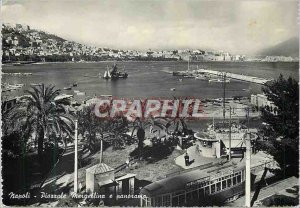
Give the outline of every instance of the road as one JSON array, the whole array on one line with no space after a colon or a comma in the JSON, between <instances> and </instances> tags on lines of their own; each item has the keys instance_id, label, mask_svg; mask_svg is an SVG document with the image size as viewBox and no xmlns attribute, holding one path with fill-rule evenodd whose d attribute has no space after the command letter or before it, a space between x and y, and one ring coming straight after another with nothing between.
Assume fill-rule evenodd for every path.
<instances>
[{"instance_id":1,"label":"road","mask_svg":"<svg viewBox=\"0 0 300 208\"><path fill-rule=\"evenodd\" d=\"M68 193L72 187L70 187L70 185L69 181L74 179L72 179L72 178L74 170L74 145L69 145L66 149L64 153L59 159L57 163L50 173L48 175L38 192L33 195L34 199L33 199L32 203L36 205L48 205L46 204L53 206L59 200L52 198L41 198L43 192L49 194L56 194L58 195L62 193ZM79 152L82 151L82 145L79 145L78 148Z\"/></svg>"}]
</instances>

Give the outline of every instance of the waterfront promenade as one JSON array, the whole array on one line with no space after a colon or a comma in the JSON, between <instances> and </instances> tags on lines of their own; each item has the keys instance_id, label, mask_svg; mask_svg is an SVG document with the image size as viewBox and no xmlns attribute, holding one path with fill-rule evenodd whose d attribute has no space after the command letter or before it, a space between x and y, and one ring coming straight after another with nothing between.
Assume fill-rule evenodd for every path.
<instances>
[{"instance_id":1,"label":"waterfront promenade","mask_svg":"<svg viewBox=\"0 0 300 208\"><path fill-rule=\"evenodd\" d=\"M260 78L258 77L245 75L241 74L237 74L226 72L226 77L229 78L230 78L243 81L250 82L263 85L272 80L273 79ZM213 75L222 76L223 72L213 70L199 69L199 72L203 72L204 73Z\"/></svg>"}]
</instances>

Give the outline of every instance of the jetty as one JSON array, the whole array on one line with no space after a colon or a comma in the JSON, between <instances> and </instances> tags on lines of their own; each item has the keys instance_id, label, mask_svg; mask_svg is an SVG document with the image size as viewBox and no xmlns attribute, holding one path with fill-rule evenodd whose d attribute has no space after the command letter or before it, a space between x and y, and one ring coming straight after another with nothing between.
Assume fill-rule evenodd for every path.
<instances>
[{"instance_id":1,"label":"jetty","mask_svg":"<svg viewBox=\"0 0 300 208\"><path fill-rule=\"evenodd\" d=\"M229 78L243 81L250 82L263 85L270 81L272 81L272 79L261 78L253 76L244 75L240 74L237 74L226 72L226 77ZM207 74L219 76L222 76L224 72L216 71L214 70L200 69L197 71Z\"/></svg>"}]
</instances>

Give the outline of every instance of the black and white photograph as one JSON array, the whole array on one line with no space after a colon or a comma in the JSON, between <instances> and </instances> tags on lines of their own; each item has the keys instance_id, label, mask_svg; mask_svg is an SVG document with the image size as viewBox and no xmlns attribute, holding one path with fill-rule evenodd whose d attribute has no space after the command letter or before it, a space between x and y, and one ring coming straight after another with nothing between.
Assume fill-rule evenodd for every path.
<instances>
[{"instance_id":1,"label":"black and white photograph","mask_svg":"<svg viewBox=\"0 0 300 208\"><path fill-rule=\"evenodd\" d=\"M1 11L2 38L1 91L1 205L13 207L213 207L299 207L299 10L299 1L293 0L2 0Z\"/></svg>"}]
</instances>

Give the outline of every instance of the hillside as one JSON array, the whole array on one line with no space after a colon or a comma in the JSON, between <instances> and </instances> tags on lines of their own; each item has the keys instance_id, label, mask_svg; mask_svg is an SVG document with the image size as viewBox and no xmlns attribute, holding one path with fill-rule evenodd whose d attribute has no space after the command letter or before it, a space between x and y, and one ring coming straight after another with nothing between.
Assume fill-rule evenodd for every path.
<instances>
[{"instance_id":1,"label":"hillside","mask_svg":"<svg viewBox=\"0 0 300 208\"><path fill-rule=\"evenodd\" d=\"M24 48L32 46L31 45L32 38L30 38L30 34L35 34L43 42L47 42L48 39L52 39L56 41L57 42L61 42L61 43L65 41L64 39L52 34L49 34L45 32L32 29L30 29L26 31L19 31L9 27L3 27L2 30L2 38L3 48L10 47L14 44L10 44L10 41L4 41L6 40L10 37L12 38L16 37L18 41L18 45Z\"/></svg>"},{"instance_id":2,"label":"hillside","mask_svg":"<svg viewBox=\"0 0 300 208\"><path fill-rule=\"evenodd\" d=\"M269 48L264 49L259 52L260 55L265 56L284 56L299 57L299 39L296 37L295 37Z\"/></svg>"}]
</instances>

